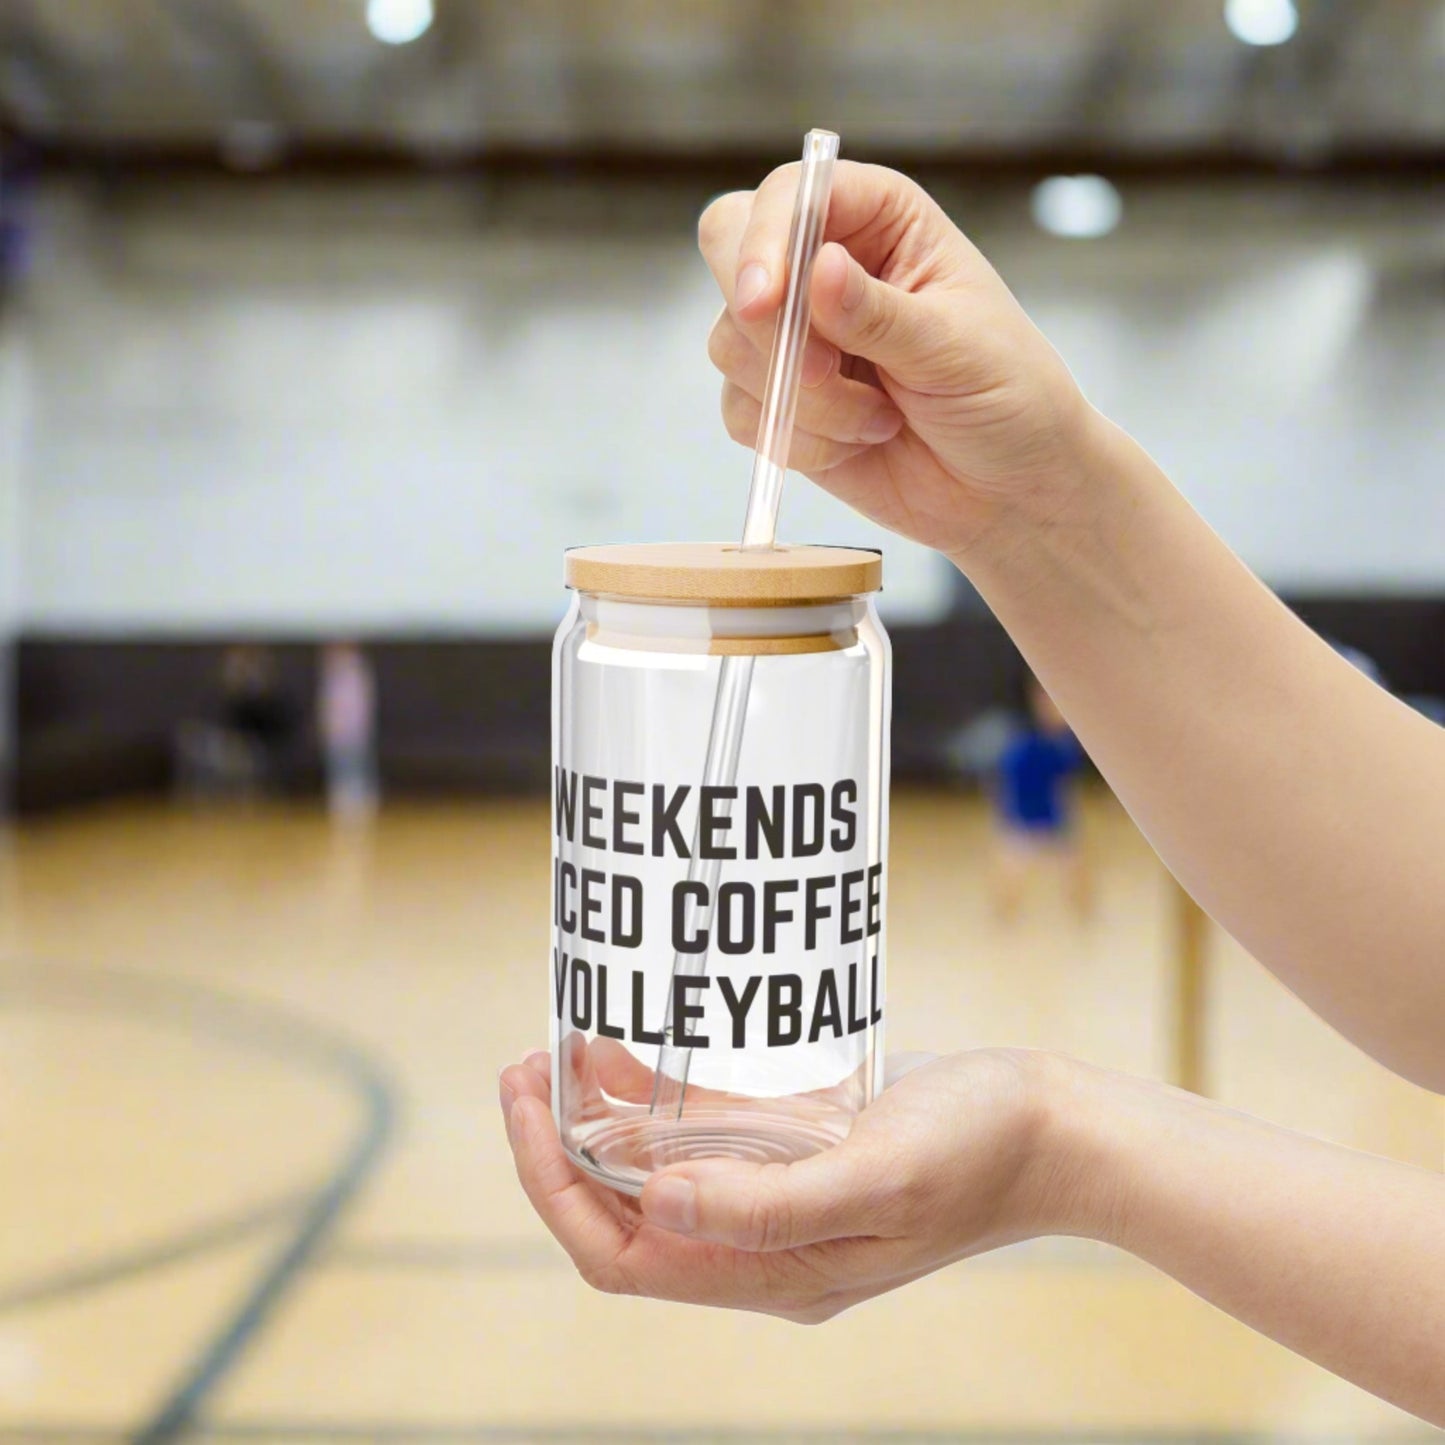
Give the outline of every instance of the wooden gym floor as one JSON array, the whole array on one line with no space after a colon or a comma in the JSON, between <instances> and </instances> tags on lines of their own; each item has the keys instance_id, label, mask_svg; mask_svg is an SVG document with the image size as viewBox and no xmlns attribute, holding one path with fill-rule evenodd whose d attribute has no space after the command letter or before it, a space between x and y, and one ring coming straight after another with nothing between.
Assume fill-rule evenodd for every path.
<instances>
[{"instance_id":1,"label":"wooden gym floor","mask_svg":"<svg viewBox=\"0 0 1445 1445\"><path fill-rule=\"evenodd\" d=\"M369 833L333 832L315 811L278 808L195 814L159 806L112 808L22 826L0 850L0 1439L636 1441L919 1439L1435 1438L1431 1432L1242 1329L1135 1261L1078 1241L1040 1241L948 1271L818 1328L590 1294L529 1213L511 1172L494 1099L497 1068L546 1040L548 835L545 804L394 806ZM891 865L890 1045L943 1050L997 1041L1055 1047L1130 1070L1166 1075L1171 1067L1174 909L1163 872L1116 806L1095 798L1086 819L1102 887L1096 919L1082 928L1047 887L1011 928L993 921L985 885L986 821L976 801L950 796L898 795ZM1392 1079L1333 1036L1226 940L1209 940L1204 1067L1218 1097L1291 1125L1439 1168L1443 1124L1439 1101Z\"/></svg>"}]
</instances>

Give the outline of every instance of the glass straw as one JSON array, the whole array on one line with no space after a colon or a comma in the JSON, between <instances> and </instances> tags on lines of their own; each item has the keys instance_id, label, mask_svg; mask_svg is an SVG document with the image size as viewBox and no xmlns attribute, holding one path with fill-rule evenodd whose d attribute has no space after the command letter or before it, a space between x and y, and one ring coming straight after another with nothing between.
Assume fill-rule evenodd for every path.
<instances>
[{"instance_id":1,"label":"glass straw","mask_svg":"<svg viewBox=\"0 0 1445 1445\"><path fill-rule=\"evenodd\" d=\"M809 332L811 272L825 231L833 170L841 142L837 133L814 129L806 135L787 251L787 288L775 332L755 453L741 551L766 551L774 548L780 504L800 386L803 355ZM736 778L755 657L731 654L722 657L703 773L703 786L732 786ZM706 975L707 951L675 955L654 1081L651 1115L681 1117L692 1051L672 1038L673 990L677 978ZM711 928L721 864L720 860L699 858L699 835L694 831L687 881L704 885L706 905L687 900L689 932ZM731 811L720 806L715 812L726 817Z\"/></svg>"},{"instance_id":2,"label":"glass straw","mask_svg":"<svg viewBox=\"0 0 1445 1445\"><path fill-rule=\"evenodd\" d=\"M781 497L801 381L803 356L809 332L811 308L810 292L811 272L825 231L833 171L841 143L838 134L816 129L806 135L788 247L788 285L776 329L766 384L742 539L742 550L770 550L774 547Z\"/></svg>"}]
</instances>

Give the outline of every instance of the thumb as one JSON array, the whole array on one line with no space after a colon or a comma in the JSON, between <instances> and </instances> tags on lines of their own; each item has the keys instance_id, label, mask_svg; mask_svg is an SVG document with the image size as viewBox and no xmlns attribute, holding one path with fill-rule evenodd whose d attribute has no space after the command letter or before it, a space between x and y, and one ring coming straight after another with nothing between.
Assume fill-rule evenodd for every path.
<instances>
[{"instance_id":1,"label":"thumb","mask_svg":"<svg viewBox=\"0 0 1445 1445\"><path fill-rule=\"evenodd\" d=\"M936 369L937 357L944 344L943 329L934 307L927 300L872 277L839 243L825 244L815 261L811 286L812 328L845 353L865 358L906 382L920 371Z\"/></svg>"},{"instance_id":2,"label":"thumb","mask_svg":"<svg viewBox=\"0 0 1445 1445\"><path fill-rule=\"evenodd\" d=\"M652 1176L643 1187L640 1202L645 1219L662 1228L755 1253L787 1250L826 1240L870 1233L872 1206L857 1148L850 1150L845 1143L785 1166L714 1158L669 1168Z\"/></svg>"}]
</instances>

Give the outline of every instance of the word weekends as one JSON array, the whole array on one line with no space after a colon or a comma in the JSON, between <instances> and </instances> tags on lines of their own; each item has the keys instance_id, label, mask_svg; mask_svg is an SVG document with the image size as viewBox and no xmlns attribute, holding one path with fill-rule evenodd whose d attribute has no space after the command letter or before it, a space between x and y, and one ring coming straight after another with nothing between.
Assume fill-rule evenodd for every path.
<instances>
[{"instance_id":1,"label":"word weekends","mask_svg":"<svg viewBox=\"0 0 1445 1445\"><path fill-rule=\"evenodd\" d=\"M855 1034L881 1021L878 943L882 932L882 862L844 869L839 863L856 860L862 838L858 783L852 779L759 787L668 785L602 778L558 767L554 783L554 1009L561 1024L644 1045L660 1044L666 1031L677 1044L695 1048L783 1047ZM693 857L737 865L713 870L714 886L648 860L692 861ZM706 969L669 980L676 955L706 957ZM799 870L777 877L779 860L799 860ZM665 889L666 899L655 902L646 896L648 887ZM660 1005L665 992L668 1018L649 1017ZM752 960L751 973L727 960ZM642 951L618 961L613 950ZM739 876L766 867L766 878Z\"/></svg>"}]
</instances>

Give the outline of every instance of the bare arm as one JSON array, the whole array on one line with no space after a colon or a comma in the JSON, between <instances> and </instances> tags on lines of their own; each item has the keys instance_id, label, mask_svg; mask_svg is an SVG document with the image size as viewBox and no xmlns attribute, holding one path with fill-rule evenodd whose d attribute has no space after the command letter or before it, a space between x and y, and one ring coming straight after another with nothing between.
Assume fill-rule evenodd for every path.
<instances>
[{"instance_id":1,"label":"bare arm","mask_svg":"<svg viewBox=\"0 0 1445 1445\"><path fill-rule=\"evenodd\" d=\"M1138 445L1102 418L1090 417L1079 456L1087 474L1067 505L1047 516L1009 518L959 558L1089 749L1098 766L1176 876L1213 916L1321 1015L1395 1070L1431 1087L1445 1086L1445 732L1390 697L1310 632L1259 583L1178 494Z\"/></svg>"},{"instance_id":2,"label":"bare arm","mask_svg":"<svg viewBox=\"0 0 1445 1445\"><path fill-rule=\"evenodd\" d=\"M1085 1233L1113 1243L1160 1268L1211 1303L1293 1350L1437 1425L1445 1426L1445 1180L1437 1174L1309 1138L1156 1084L1071 1064L1057 1116L1068 1138Z\"/></svg>"}]
</instances>

